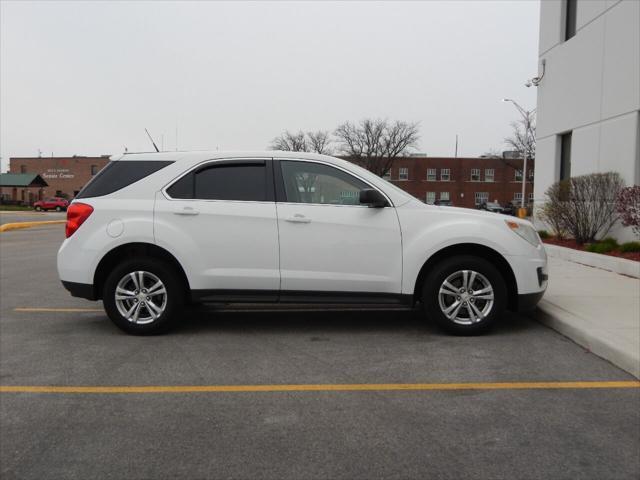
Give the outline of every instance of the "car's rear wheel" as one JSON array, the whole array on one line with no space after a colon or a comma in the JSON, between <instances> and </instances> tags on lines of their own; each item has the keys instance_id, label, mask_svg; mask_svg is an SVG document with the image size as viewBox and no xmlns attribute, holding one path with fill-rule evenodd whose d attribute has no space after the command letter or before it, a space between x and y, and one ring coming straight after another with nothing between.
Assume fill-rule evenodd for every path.
<instances>
[{"instance_id":1,"label":"car's rear wheel","mask_svg":"<svg viewBox=\"0 0 640 480\"><path fill-rule=\"evenodd\" d=\"M422 298L423 304L428 317L433 319L440 326L449 332L459 335L474 335L486 332L503 315L507 302L507 292L505 282L499 271L489 262L482 258L469 255L463 255L444 260L437 264L428 275L423 287Z\"/></svg>"},{"instance_id":2,"label":"car's rear wheel","mask_svg":"<svg viewBox=\"0 0 640 480\"><path fill-rule=\"evenodd\" d=\"M128 333L138 335L152 335L166 332L175 322L176 316L184 302L184 289L178 280L179 276L174 272L170 265L155 258L141 258L143 259L128 260L120 264L110 273L105 282L103 293L103 303L108 316L119 328Z\"/></svg>"},{"instance_id":3,"label":"car's rear wheel","mask_svg":"<svg viewBox=\"0 0 640 480\"><path fill-rule=\"evenodd\" d=\"M58 206L55 207L56 212L60 212L62 211L62 207Z\"/></svg>"},{"instance_id":4,"label":"car's rear wheel","mask_svg":"<svg viewBox=\"0 0 640 480\"><path fill-rule=\"evenodd\" d=\"M35 207L36 212L37 211L41 211L42 210L41 205L40 207L39 205Z\"/></svg>"}]
</instances>

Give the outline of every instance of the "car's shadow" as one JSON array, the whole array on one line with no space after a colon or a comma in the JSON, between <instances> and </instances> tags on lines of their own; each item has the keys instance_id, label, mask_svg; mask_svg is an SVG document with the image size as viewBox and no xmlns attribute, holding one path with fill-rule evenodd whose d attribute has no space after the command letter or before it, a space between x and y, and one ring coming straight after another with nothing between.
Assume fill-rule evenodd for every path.
<instances>
[{"instance_id":1,"label":"car's shadow","mask_svg":"<svg viewBox=\"0 0 640 480\"><path fill-rule=\"evenodd\" d=\"M412 310L390 310L320 309L303 308L298 310L269 308L268 310L236 308L232 309L210 306L200 306L186 308L182 313L173 334L191 334L204 331L213 332L239 332L251 330L252 333L285 333L322 334L346 332L379 333L404 333L415 335L449 336L429 320L420 309ZM511 334L528 328L530 321L525 317L507 312L502 320L491 330L491 334Z\"/></svg>"}]
</instances>

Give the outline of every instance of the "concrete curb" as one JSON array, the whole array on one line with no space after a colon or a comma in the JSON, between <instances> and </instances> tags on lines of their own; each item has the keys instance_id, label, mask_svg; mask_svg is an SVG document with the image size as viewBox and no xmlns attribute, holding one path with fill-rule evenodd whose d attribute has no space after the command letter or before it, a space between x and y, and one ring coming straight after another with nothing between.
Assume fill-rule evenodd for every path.
<instances>
[{"instance_id":1,"label":"concrete curb","mask_svg":"<svg viewBox=\"0 0 640 480\"><path fill-rule=\"evenodd\" d=\"M585 319L579 317L546 300L542 299L538 305L538 309L531 314L535 320L553 329L602 358L628 372L636 378L640 378L640 352L623 348L617 343L602 334L602 329L592 328L585 328Z\"/></svg>"},{"instance_id":2,"label":"concrete curb","mask_svg":"<svg viewBox=\"0 0 640 480\"><path fill-rule=\"evenodd\" d=\"M544 243L544 246L549 256L556 257L564 260L606 270L636 278L640 278L640 262L596 253L582 251Z\"/></svg>"},{"instance_id":3,"label":"concrete curb","mask_svg":"<svg viewBox=\"0 0 640 480\"><path fill-rule=\"evenodd\" d=\"M24 222L8 223L0 226L0 232L10 231L13 230L30 228L44 225L61 224L66 223L66 220L56 220L54 221L44 221Z\"/></svg>"}]
</instances>

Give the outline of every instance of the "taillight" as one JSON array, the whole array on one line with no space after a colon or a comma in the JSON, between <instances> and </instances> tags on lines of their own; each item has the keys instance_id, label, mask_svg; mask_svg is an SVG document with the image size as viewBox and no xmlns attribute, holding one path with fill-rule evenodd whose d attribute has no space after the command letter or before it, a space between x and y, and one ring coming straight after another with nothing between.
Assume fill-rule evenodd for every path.
<instances>
[{"instance_id":1,"label":"taillight","mask_svg":"<svg viewBox=\"0 0 640 480\"><path fill-rule=\"evenodd\" d=\"M66 237L69 238L85 221L89 217L93 211L93 207L87 204L81 203L71 203L67 210Z\"/></svg>"}]
</instances>

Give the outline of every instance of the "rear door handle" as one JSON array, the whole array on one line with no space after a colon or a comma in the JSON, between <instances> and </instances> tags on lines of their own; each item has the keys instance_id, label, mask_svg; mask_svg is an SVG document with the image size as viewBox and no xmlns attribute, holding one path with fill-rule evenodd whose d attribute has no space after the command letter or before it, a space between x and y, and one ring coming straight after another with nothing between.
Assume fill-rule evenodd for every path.
<instances>
[{"instance_id":1,"label":"rear door handle","mask_svg":"<svg viewBox=\"0 0 640 480\"><path fill-rule=\"evenodd\" d=\"M285 218L287 222L296 223L310 223L311 219L308 218L301 214L296 214L292 217Z\"/></svg>"},{"instance_id":2,"label":"rear door handle","mask_svg":"<svg viewBox=\"0 0 640 480\"><path fill-rule=\"evenodd\" d=\"M175 213L173 214L180 215L186 215L184 216L193 215L198 215L199 211L191 207L185 207L181 210L173 212Z\"/></svg>"}]
</instances>

